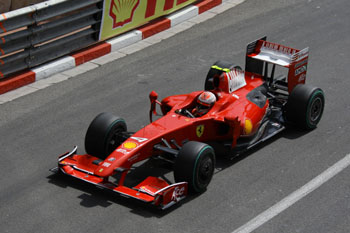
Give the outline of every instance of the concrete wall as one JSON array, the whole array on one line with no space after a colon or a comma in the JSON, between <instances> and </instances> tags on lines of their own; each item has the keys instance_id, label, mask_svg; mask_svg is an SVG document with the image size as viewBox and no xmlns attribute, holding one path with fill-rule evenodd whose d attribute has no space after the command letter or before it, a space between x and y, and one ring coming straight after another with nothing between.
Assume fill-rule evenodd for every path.
<instances>
[{"instance_id":1,"label":"concrete wall","mask_svg":"<svg viewBox=\"0 0 350 233\"><path fill-rule=\"evenodd\" d=\"M32 4L35 4L40 2L44 2L46 0L0 0L0 13L3 13L14 10L28 6Z\"/></svg>"}]
</instances>

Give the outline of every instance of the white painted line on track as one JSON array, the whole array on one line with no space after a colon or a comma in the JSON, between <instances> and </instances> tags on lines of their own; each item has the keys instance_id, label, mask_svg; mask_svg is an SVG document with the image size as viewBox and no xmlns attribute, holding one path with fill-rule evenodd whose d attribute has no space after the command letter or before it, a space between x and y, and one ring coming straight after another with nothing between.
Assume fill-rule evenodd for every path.
<instances>
[{"instance_id":1,"label":"white painted line on track","mask_svg":"<svg viewBox=\"0 0 350 233\"><path fill-rule=\"evenodd\" d=\"M251 220L231 233L249 233L255 230L291 206L312 192L330 179L335 176L350 165L350 154L349 154L329 168L306 184L299 189L295 191L285 198L279 202L257 216Z\"/></svg>"}]
</instances>

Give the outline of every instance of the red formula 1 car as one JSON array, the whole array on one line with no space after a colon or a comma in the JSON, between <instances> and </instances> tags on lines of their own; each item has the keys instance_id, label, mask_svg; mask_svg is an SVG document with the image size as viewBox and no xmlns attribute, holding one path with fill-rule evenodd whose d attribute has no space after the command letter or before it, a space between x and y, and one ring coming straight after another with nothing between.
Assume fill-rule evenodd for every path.
<instances>
[{"instance_id":1,"label":"red formula 1 car","mask_svg":"<svg viewBox=\"0 0 350 233\"><path fill-rule=\"evenodd\" d=\"M237 65L221 61L216 62L210 69L205 81L205 90L197 91L191 93L166 97L161 101L157 101L157 95L153 90L149 96L151 101L150 118L151 123L135 133L128 132L125 120L108 113L102 113L93 120L86 133L85 146L87 154L78 155L76 146L71 152L61 155L58 160L58 167L53 169L81 180L118 193L123 196L137 199L154 205L164 209L180 201L190 193L199 193L205 191L213 176L215 165L215 151L224 149L225 154L235 156L279 133L289 125L296 125L307 130L314 129L320 120L324 109L324 95L322 89L305 85L308 57L308 48L299 50L266 41L266 36L247 45L245 72ZM174 183L162 178L150 176L130 188L125 182L134 163L157 157L173 163ZM156 105L160 105L163 116L152 122L152 115L157 114ZM274 75L277 69L282 70L283 66L287 75Z\"/></svg>"}]
</instances>

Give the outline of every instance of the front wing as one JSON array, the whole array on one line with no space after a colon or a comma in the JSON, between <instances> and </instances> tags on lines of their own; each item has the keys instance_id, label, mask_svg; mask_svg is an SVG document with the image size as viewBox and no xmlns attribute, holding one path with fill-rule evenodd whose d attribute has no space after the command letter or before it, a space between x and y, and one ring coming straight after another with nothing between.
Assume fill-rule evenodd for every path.
<instances>
[{"instance_id":1,"label":"front wing","mask_svg":"<svg viewBox=\"0 0 350 233\"><path fill-rule=\"evenodd\" d=\"M182 182L171 184L169 184L165 181L159 178L150 176L134 187L131 188L108 181L108 178L98 176L89 171L79 168L79 164L74 164L69 158L76 154L77 148L76 146L72 151L59 156L58 162L58 166L49 170L55 173L62 172L62 173L94 185L100 188L109 190L119 194L124 197L136 199L156 206L162 209L166 209L180 201L186 197L188 192L188 186L187 182Z\"/></svg>"}]
</instances>

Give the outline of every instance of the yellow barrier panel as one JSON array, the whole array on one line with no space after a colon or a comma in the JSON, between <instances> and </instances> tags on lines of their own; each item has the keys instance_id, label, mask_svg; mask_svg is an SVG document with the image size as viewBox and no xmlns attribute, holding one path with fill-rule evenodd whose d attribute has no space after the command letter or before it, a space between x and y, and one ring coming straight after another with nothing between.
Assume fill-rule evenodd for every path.
<instances>
[{"instance_id":1,"label":"yellow barrier panel","mask_svg":"<svg viewBox=\"0 0 350 233\"><path fill-rule=\"evenodd\" d=\"M102 25L101 24L100 40L104 40L106 39L120 34L133 29L161 16L169 14L192 3L197 0L104 0L103 18Z\"/></svg>"}]
</instances>

